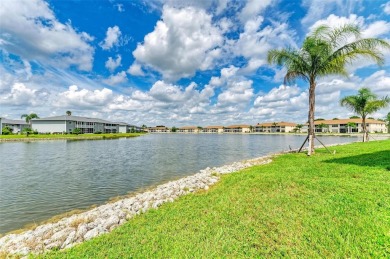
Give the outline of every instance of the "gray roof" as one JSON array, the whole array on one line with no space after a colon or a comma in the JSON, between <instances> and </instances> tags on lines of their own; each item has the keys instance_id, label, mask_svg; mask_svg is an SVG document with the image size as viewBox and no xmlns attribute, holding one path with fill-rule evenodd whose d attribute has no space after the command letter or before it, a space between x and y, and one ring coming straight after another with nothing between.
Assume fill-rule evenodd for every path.
<instances>
[{"instance_id":1,"label":"gray roof","mask_svg":"<svg viewBox=\"0 0 390 259\"><path fill-rule=\"evenodd\" d=\"M28 123L26 121L22 120L13 120L9 119L1 118L1 123L4 124L15 124L28 125Z\"/></svg>"},{"instance_id":2,"label":"gray roof","mask_svg":"<svg viewBox=\"0 0 390 259\"><path fill-rule=\"evenodd\" d=\"M123 122L114 122L117 124L121 126L126 126L140 128L139 126L133 125Z\"/></svg>"},{"instance_id":3,"label":"gray roof","mask_svg":"<svg viewBox=\"0 0 390 259\"><path fill-rule=\"evenodd\" d=\"M96 118L83 117L79 116L75 116L71 115L71 116L66 115L62 115L60 116L56 116L43 118L37 119L32 119L32 121L74 121L89 122L93 122L109 124L117 124L117 123L104 120Z\"/></svg>"}]
</instances>

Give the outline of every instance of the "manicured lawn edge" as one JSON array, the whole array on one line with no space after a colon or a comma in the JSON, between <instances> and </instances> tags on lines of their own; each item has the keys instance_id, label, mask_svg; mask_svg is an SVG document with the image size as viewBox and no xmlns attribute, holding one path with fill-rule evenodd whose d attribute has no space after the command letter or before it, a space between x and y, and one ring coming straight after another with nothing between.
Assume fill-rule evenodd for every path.
<instances>
[{"instance_id":1,"label":"manicured lawn edge","mask_svg":"<svg viewBox=\"0 0 390 259\"><path fill-rule=\"evenodd\" d=\"M112 232L86 242L68 250L48 253L42 256L47 258L114 257L249 257L268 256L279 257L283 256L296 257L387 257L390 253L390 170L390 140L365 143L357 143L331 148L337 151L336 155L329 154L320 148L315 156L309 158L302 154L287 154L276 157L273 163L266 165L253 167L231 175L222 176L222 181L208 190L185 196L174 202L162 205L158 210L151 210L135 218Z\"/></svg>"}]
</instances>

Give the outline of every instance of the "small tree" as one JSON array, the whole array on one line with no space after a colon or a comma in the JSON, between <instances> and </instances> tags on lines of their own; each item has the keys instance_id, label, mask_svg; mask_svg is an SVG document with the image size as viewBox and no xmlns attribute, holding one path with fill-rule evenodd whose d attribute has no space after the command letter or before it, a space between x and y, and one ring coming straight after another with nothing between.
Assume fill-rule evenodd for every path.
<instances>
[{"instance_id":1,"label":"small tree","mask_svg":"<svg viewBox=\"0 0 390 259\"><path fill-rule=\"evenodd\" d=\"M72 114L72 112L70 111L66 111L66 115L69 116L73 115Z\"/></svg>"},{"instance_id":2,"label":"small tree","mask_svg":"<svg viewBox=\"0 0 390 259\"><path fill-rule=\"evenodd\" d=\"M297 124L296 127L299 133L301 133L301 129L302 129L304 125L302 124Z\"/></svg>"},{"instance_id":3,"label":"small tree","mask_svg":"<svg viewBox=\"0 0 390 259\"><path fill-rule=\"evenodd\" d=\"M171 129L171 132L177 132L177 129L174 125Z\"/></svg>"},{"instance_id":4,"label":"small tree","mask_svg":"<svg viewBox=\"0 0 390 259\"><path fill-rule=\"evenodd\" d=\"M327 124L323 123L322 123L318 125L317 124L317 128L321 129L321 131L322 133L324 129L328 129L329 127Z\"/></svg>"},{"instance_id":5,"label":"small tree","mask_svg":"<svg viewBox=\"0 0 390 259\"><path fill-rule=\"evenodd\" d=\"M82 133L80 128L75 128L74 130L73 128L72 134L74 134L78 135Z\"/></svg>"},{"instance_id":6,"label":"small tree","mask_svg":"<svg viewBox=\"0 0 390 259\"><path fill-rule=\"evenodd\" d=\"M27 136L32 133L33 133L33 130L29 127L25 127L27 128L23 128L21 132L22 134L26 134Z\"/></svg>"},{"instance_id":7,"label":"small tree","mask_svg":"<svg viewBox=\"0 0 390 259\"><path fill-rule=\"evenodd\" d=\"M352 129L356 128L357 127L356 123L350 122L348 122L347 125L348 129L348 133L352 133Z\"/></svg>"},{"instance_id":8,"label":"small tree","mask_svg":"<svg viewBox=\"0 0 390 259\"><path fill-rule=\"evenodd\" d=\"M274 122L272 124L272 128L271 126L272 130L270 131L274 132L278 131L276 130L277 124L278 123Z\"/></svg>"},{"instance_id":9,"label":"small tree","mask_svg":"<svg viewBox=\"0 0 390 259\"><path fill-rule=\"evenodd\" d=\"M360 119L362 117L356 116L352 116L348 118L352 119Z\"/></svg>"},{"instance_id":10,"label":"small tree","mask_svg":"<svg viewBox=\"0 0 390 259\"><path fill-rule=\"evenodd\" d=\"M348 108L354 112L360 115L362 119L363 137L363 142L368 141L368 133L366 123L366 119L367 115L371 114L387 106L390 102L390 98L386 96L381 99L378 99L377 95L372 92L369 88L361 88L357 95L347 96L341 99L340 104Z\"/></svg>"}]
</instances>

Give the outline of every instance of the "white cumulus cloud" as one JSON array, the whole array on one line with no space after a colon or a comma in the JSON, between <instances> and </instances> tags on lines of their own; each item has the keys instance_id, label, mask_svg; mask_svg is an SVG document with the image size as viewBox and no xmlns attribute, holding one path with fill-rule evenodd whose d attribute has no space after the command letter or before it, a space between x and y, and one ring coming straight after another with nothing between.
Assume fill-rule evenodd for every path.
<instances>
[{"instance_id":1,"label":"white cumulus cloud","mask_svg":"<svg viewBox=\"0 0 390 259\"><path fill-rule=\"evenodd\" d=\"M110 27L108 28L106 33L106 37L103 42L100 43L100 45L104 50L108 50L115 46L119 44L120 37L122 33L121 32L119 27L117 26L113 26L115 27Z\"/></svg>"},{"instance_id":2,"label":"white cumulus cloud","mask_svg":"<svg viewBox=\"0 0 390 259\"><path fill-rule=\"evenodd\" d=\"M26 106L34 106L41 105L45 102L49 95L48 91L44 89L40 89L40 90L28 88L25 84L21 83L16 83L12 85L12 86L9 92L0 95L0 104L15 106L23 105Z\"/></svg>"},{"instance_id":3,"label":"white cumulus cloud","mask_svg":"<svg viewBox=\"0 0 390 259\"><path fill-rule=\"evenodd\" d=\"M137 76L144 76L144 71L143 73L142 67L141 65L137 63L133 63L129 68L127 72L132 75Z\"/></svg>"},{"instance_id":4,"label":"white cumulus cloud","mask_svg":"<svg viewBox=\"0 0 390 259\"><path fill-rule=\"evenodd\" d=\"M385 13L390 15L390 1L382 5L380 6L383 7L383 10Z\"/></svg>"},{"instance_id":5,"label":"white cumulus cloud","mask_svg":"<svg viewBox=\"0 0 390 259\"><path fill-rule=\"evenodd\" d=\"M240 20L245 24L245 22L257 16L269 6L272 2L272 0L248 0L246 4L239 15Z\"/></svg>"},{"instance_id":6,"label":"white cumulus cloud","mask_svg":"<svg viewBox=\"0 0 390 259\"><path fill-rule=\"evenodd\" d=\"M121 59L122 61L121 55L117 55L116 58L116 59L111 58L113 57L109 57L105 64L105 67L111 72L112 72L121 65Z\"/></svg>"},{"instance_id":7,"label":"white cumulus cloud","mask_svg":"<svg viewBox=\"0 0 390 259\"><path fill-rule=\"evenodd\" d=\"M212 17L205 10L189 7L178 9L166 6L163 9L162 20L158 21L153 31L144 37L144 42L139 44L133 53L138 63L145 65L161 73L164 78L175 80L184 77L190 77L198 70L205 70L213 67L213 60L206 60L212 55L214 55L213 59L218 57L218 53L215 49L219 47L223 42L223 38L220 29L212 24Z\"/></svg>"},{"instance_id":8,"label":"white cumulus cloud","mask_svg":"<svg viewBox=\"0 0 390 259\"><path fill-rule=\"evenodd\" d=\"M267 64L267 55L269 50L280 47L292 46L296 46L294 37L295 35L294 31L290 30L287 23L273 23L263 28L261 28L264 18L260 16L246 22L244 30L240 35L238 40L232 45L232 51L238 56L242 56L248 59L246 67L242 68L241 70L246 73L252 73L261 66Z\"/></svg>"},{"instance_id":9,"label":"white cumulus cloud","mask_svg":"<svg viewBox=\"0 0 390 259\"><path fill-rule=\"evenodd\" d=\"M70 22L64 24L58 21L48 3L42 0L26 0L10 1L6 0L1 2L0 15L1 19L0 26L0 47L11 53L15 54L27 60L37 60L46 63L67 67L73 65L77 66L80 70L92 70L94 48L88 43L94 39L88 34L84 32L79 32L73 28Z\"/></svg>"},{"instance_id":10,"label":"white cumulus cloud","mask_svg":"<svg viewBox=\"0 0 390 259\"><path fill-rule=\"evenodd\" d=\"M125 71L121 71L114 75L112 75L108 78L102 81L105 83L112 86L115 85L126 82L127 80L127 76Z\"/></svg>"},{"instance_id":11,"label":"white cumulus cloud","mask_svg":"<svg viewBox=\"0 0 390 259\"><path fill-rule=\"evenodd\" d=\"M228 82L227 86L222 93L218 95L218 106L222 106L222 107L234 105L239 106L247 106L249 103L254 94L253 91L254 91L252 87L253 81L249 80L241 81L235 80L231 80L233 81Z\"/></svg>"},{"instance_id":12,"label":"white cumulus cloud","mask_svg":"<svg viewBox=\"0 0 390 259\"><path fill-rule=\"evenodd\" d=\"M53 104L58 107L70 107L68 108L76 107L93 108L97 106L104 106L108 104L111 99L112 101L113 95L112 90L105 88L98 90L79 89L77 85L71 85L67 91L59 93L58 100Z\"/></svg>"}]
</instances>

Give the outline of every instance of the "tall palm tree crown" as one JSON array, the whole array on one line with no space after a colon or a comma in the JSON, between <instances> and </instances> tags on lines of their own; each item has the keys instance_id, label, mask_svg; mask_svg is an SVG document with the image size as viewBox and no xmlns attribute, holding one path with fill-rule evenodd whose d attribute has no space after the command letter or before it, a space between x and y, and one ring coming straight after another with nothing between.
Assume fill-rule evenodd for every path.
<instances>
[{"instance_id":1,"label":"tall palm tree crown","mask_svg":"<svg viewBox=\"0 0 390 259\"><path fill-rule=\"evenodd\" d=\"M37 118L38 120L39 118L39 116L35 113L31 113L29 114L25 114L21 115L21 119L25 118L25 121L28 123L30 123L31 119Z\"/></svg>"},{"instance_id":2,"label":"tall palm tree crown","mask_svg":"<svg viewBox=\"0 0 390 259\"><path fill-rule=\"evenodd\" d=\"M329 75L340 75L347 76L346 64L351 64L359 58L362 57L368 58L374 61L379 65L384 64L384 57L380 50L385 48L390 49L390 44L383 40L375 38L362 38L360 28L352 24L348 24L337 28L333 28L323 25L316 28L307 36L302 45L301 49L297 49L289 48L277 50L272 50L268 52L268 63L287 67L287 72L283 80L285 84L294 82L297 79L301 79L309 83L309 108L308 119L309 123L308 134L309 146L308 155L314 154L314 124L315 102L315 90L318 78Z\"/></svg>"},{"instance_id":3,"label":"tall palm tree crown","mask_svg":"<svg viewBox=\"0 0 390 259\"><path fill-rule=\"evenodd\" d=\"M390 102L390 98L387 96L381 99L378 99L377 95L372 92L369 88L361 88L357 95L347 96L341 99L340 104L348 108L362 117L362 125L364 134L363 137L363 142L368 141L368 133L366 125L366 117L371 114L387 106Z\"/></svg>"}]
</instances>

